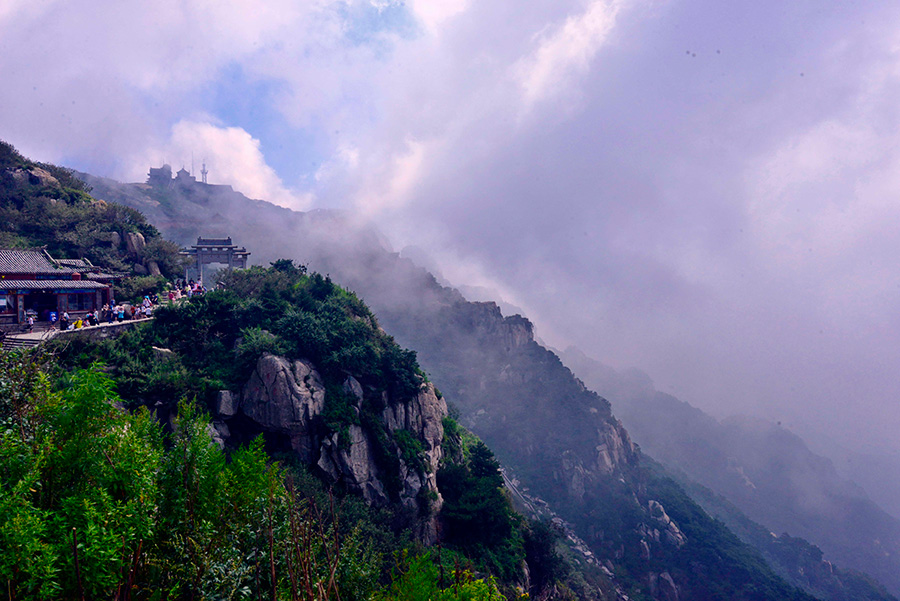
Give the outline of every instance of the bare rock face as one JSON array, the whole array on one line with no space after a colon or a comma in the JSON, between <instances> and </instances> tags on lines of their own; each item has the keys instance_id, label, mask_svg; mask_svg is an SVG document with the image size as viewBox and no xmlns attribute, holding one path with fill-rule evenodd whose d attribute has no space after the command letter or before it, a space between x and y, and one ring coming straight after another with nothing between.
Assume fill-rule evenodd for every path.
<instances>
[{"instance_id":1,"label":"bare rock face","mask_svg":"<svg viewBox=\"0 0 900 601\"><path fill-rule=\"evenodd\" d=\"M617 420L612 422L606 422L603 428L598 428L597 433L598 439L595 468L600 474L611 475L622 466L631 462L635 453L635 448L628 433Z\"/></svg>"},{"instance_id":2,"label":"bare rock face","mask_svg":"<svg viewBox=\"0 0 900 601\"><path fill-rule=\"evenodd\" d=\"M217 392L216 405L216 414L224 418L232 417L237 414L239 403L239 396L231 391L221 390Z\"/></svg>"},{"instance_id":3,"label":"bare rock face","mask_svg":"<svg viewBox=\"0 0 900 601\"><path fill-rule=\"evenodd\" d=\"M564 485L570 499L579 502L583 502L587 489L593 484L606 478L619 476L630 468L636 460L637 449L621 423L614 419L599 421L596 430L596 443L593 456L588 456L568 450L562 453L558 470L553 476Z\"/></svg>"},{"instance_id":4,"label":"bare rock face","mask_svg":"<svg viewBox=\"0 0 900 601\"><path fill-rule=\"evenodd\" d=\"M126 232L124 236L127 252L134 256L140 255L146 243L143 234L136 232Z\"/></svg>"},{"instance_id":5,"label":"bare rock face","mask_svg":"<svg viewBox=\"0 0 900 601\"><path fill-rule=\"evenodd\" d=\"M157 276L161 275L161 271L157 261L150 260L147 265L150 275Z\"/></svg>"},{"instance_id":6,"label":"bare rock face","mask_svg":"<svg viewBox=\"0 0 900 601\"><path fill-rule=\"evenodd\" d=\"M518 315L503 317L499 306L493 302L467 302L456 306L458 322L460 326L478 331L478 336L500 342L507 352L524 346L533 341L533 326L530 321L523 317Z\"/></svg>"},{"instance_id":7,"label":"bare rock face","mask_svg":"<svg viewBox=\"0 0 900 601\"><path fill-rule=\"evenodd\" d=\"M356 425L349 425L350 444L344 449L340 446L338 433L322 441L320 456L317 465L335 481L342 480L352 489L362 494L369 505L382 505L388 502L389 498L380 479L380 475L374 460L371 441L363 429Z\"/></svg>"},{"instance_id":8,"label":"bare rock face","mask_svg":"<svg viewBox=\"0 0 900 601\"><path fill-rule=\"evenodd\" d=\"M649 584L650 592L653 597L662 601L679 601L678 589L671 575L667 572L658 573L651 572L649 576Z\"/></svg>"},{"instance_id":9,"label":"bare rock face","mask_svg":"<svg viewBox=\"0 0 900 601\"><path fill-rule=\"evenodd\" d=\"M212 441L220 450L224 450L226 445L225 442L230 435L229 427L222 421L215 421L207 425L207 431Z\"/></svg>"},{"instance_id":10,"label":"bare rock face","mask_svg":"<svg viewBox=\"0 0 900 601\"><path fill-rule=\"evenodd\" d=\"M325 399L325 389L323 380L312 364L304 359L290 362L284 358L265 353L257 362L257 366L243 390L240 411L264 430L290 435L291 447L306 461L312 460L313 433L310 421L323 412Z\"/></svg>"},{"instance_id":11,"label":"bare rock face","mask_svg":"<svg viewBox=\"0 0 900 601\"><path fill-rule=\"evenodd\" d=\"M443 440L443 418L448 415L446 401L437 397L433 384L424 383L417 395L407 403L389 403L382 413L386 428L392 433L401 430L406 430L423 443L423 461L425 468L424 473L420 473L415 466L410 466L401 460L401 480L403 484L401 499L404 504L414 507L423 489L432 499L432 508L437 512L443 504L437 486L436 475L443 453L441 445Z\"/></svg>"},{"instance_id":12,"label":"bare rock face","mask_svg":"<svg viewBox=\"0 0 900 601\"><path fill-rule=\"evenodd\" d=\"M350 376L344 381L343 388L344 392L350 395L356 399L357 404L363 401L363 390L361 384L354 377Z\"/></svg>"},{"instance_id":13,"label":"bare rock face","mask_svg":"<svg viewBox=\"0 0 900 601\"><path fill-rule=\"evenodd\" d=\"M12 172L13 179L19 184L28 184L36 186L40 185L54 187L60 187L59 181L46 170L38 167L33 167L29 169L18 169Z\"/></svg>"},{"instance_id":14,"label":"bare rock face","mask_svg":"<svg viewBox=\"0 0 900 601\"><path fill-rule=\"evenodd\" d=\"M157 361L163 362L168 361L174 358L176 354L170 349L153 346L151 348L153 352L154 358Z\"/></svg>"},{"instance_id":15,"label":"bare rock face","mask_svg":"<svg viewBox=\"0 0 900 601\"><path fill-rule=\"evenodd\" d=\"M432 383L428 382L422 385L417 395L407 403L388 403L382 414L385 426L392 433L402 430L408 431L423 444L422 466L410 465L401 459L400 464L401 492L400 497L402 504L414 509L425 498L429 506L428 519L422 523L418 535L427 545L438 541L436 516L442 507L443 501L437 486L436 476L443 453L442 445L444 433L443 420L448 414L448 409L445 401L438 397Z\"/></svg>"},{"instance_id":16,"label":"bare rock face","mask_svg":"<svg viewBox=\"0 0 900 601\"><path fill-rule=\"evenodd\" d=\"M109 236L109 241L113 248L117 249L121 246L122 242L122 238L118 232L111 232L107 235Z\"/></svg>"},{"instance_id":17,"label":"bare rock face","mask_svg":"<svg viewBox=\"0 0 900 601\"><path fill-rule=\"evenodd\" d=\"M666 542L675 546L680 547L685 544L687 539L675 522L667 514L662 504L654 500L649 500L648 507L651 518L656 521Z\"/></svg>"},{"instance_id":18,"label":"bare rock face","mask_svg":"<svg viewBox=\"0 0 900 601\"><path fill-rule=\"evenodd\" d=\"M277 355L263 354L241 394L239 408L235 409L235 394L221 390L216 402L216 412L220 419L247 418L263 431L286 436L292 448L304 462L314 464L331 479L360 494L368 504L377 506L389 503L393 494L389 489L393 483L399 484L398 496L401 503L423 516L419 536L425 542L437 541L436 516L443 504L435 478L442 458L443 419L448 413L446 403L438 397L432 384L424 382L413 399L401 401L390 399L386 392L381 393L384 406L381 416L385 430L392 435L404 430L422 446L416 461L405 461L398 442L390 443L399 460L399 474L384 474L376 459L385 450L375 446L380 443L375 434L358 424L346 424L341 432L329 432L320 418L325 406L325 388L323 380L312 364L307 360L290 361ZM343 390L352 401L352 408L359 414L368 393L356 379L350 376L343 382Z\"/></svg>"}]
</instances>

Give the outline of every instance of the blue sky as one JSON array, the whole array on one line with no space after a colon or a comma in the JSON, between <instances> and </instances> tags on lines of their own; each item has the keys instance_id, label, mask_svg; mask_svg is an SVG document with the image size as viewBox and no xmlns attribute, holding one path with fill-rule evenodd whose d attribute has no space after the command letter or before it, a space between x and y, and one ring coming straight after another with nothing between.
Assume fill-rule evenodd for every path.
<instances>
[{"instance_id":1,"label":"blue sky","mask_svg":"<svg viewBox=\"0 0 900 601\"><path fill-rule=\"evenodd\" d=\"M296 208L342 207L379 222L398 248L414 243L433 255L451 281L488 286L528 311L545 341L561 347L571 343L616 367L640 366L664 389L717 414L754 413L830 434L839 443L897 451L900 344L900 144L900 34L900 6L882 2L722 2L710 0L385 1L207 0L118 1L7 0L0 10L0 135L27 155L127 181L143 181L147 168L165 159L177 167L206 159L212 182L231 184L246 194Z\"/></svg>"}]
</instances>

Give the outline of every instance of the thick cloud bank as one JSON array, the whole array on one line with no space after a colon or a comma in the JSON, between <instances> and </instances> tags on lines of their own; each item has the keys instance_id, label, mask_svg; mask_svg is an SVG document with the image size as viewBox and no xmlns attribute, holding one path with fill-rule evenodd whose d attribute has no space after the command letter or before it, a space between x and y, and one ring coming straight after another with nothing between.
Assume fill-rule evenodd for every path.
<instances>
[{"instance_id":1,"label":"thick cloud bank","mask_svg":"<svg viewBox=\"0 0 900 601\"><path fill-rule=\"evenodd\" d=\"M209 165L211 180L293 208L344 206L377 220L399 246L414 244L436 256L445 275L455 282L491 286L528 311L545 340L560 347L573 343L614 366L637 365L652 375L658 386L715 413L756 412L803 431L829 433L839 445L893 447L900 424L900 334L900 202L900 115L895 104L900 83L900 8L884 2L714 2L710 0L573 0L530 2L344 0L81 2L15 1L0 5L0 136L34 157L121 179L141 181L152 164Z\"/></svg>"}]
</instances>

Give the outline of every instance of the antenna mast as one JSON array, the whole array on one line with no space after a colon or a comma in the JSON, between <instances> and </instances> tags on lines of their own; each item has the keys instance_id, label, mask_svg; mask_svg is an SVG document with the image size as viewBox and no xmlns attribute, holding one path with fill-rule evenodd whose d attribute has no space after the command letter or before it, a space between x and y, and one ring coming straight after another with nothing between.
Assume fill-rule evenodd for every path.
<instances>
[{"instance_id":1,"label":"antenna mast","mask_svg":"<svg viewBox=\"0 0 900 601\"><path fill-rule=\"evenodd\" d=\"M208 170L206 169L205 160L202 165L201 174L202 179L202 183L206 184L207 183L207 178Z\"/></svg>"}]
</instances>

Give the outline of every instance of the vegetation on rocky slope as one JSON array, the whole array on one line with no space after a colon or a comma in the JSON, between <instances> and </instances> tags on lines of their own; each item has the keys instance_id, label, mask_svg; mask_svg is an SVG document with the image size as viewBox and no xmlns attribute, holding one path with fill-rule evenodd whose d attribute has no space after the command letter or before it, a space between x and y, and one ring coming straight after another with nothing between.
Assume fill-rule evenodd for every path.
<instances>
[{"instance_id":1,"label":"vegetation on rocky slope","mask_svg":"<svg viewBox=\"0 0 900 601\"><path fill-rule=\"evenodd\" d=\"M378 325L373 315L356 297L320 274L310 273L288 261L280 261L269 268L255 268L230 274L223 280L224 288L178 304L159 308L154 321L113 340L90 342L80 339L59 341L51 347L64 368L85 370L101 358L122 395L122 403L133 410L149 406L166 422L166 415L177 415L173 432L185 431L179 424L188 406L211 412L217 390L241 388L264 353L275 353L290 358L308 358L320 369L325 385L325 408L320 426L326 433L343 434L354 424L364 427L378 450L375 456L378 472L394 504L382 508L382 533L377 538L391 541L377 548L383 558L401 550L401 540L411 540L417 517L399 503L401 461L423 467L421 442L404 429L391 435L381 423L386 398L409 399L422 385L423 377L412 352L401 349ZM452 418L445 418L447 449L436 477L444 502L439 519L446 575L466 566L496 576L500 589L512 595L515 584L523 582L523 566L526 559L525 539L532 534L526 521L512 511L492 451L457 425ZM264 448L287 460L293 456L277 437L266 433L250 447L260 454ZM533 558L555 558L555 537L545 537L530 544ZM561 572L550 573L536 559L532 570L543 588L554 587ZM364 389L363 403L357 404L341 385L351 375ZM234 432L228 446L250 441L255 431ZM167 349L165 359L161 361L153 347ZM196 431L208 446L208 433ZM334 490L343 500L347 491ZM292 519L288 513L278 519ZM300 464L294 455L291 464Z\"/></svg>"},{"instance_id":2,"label":"vegetation on rocky slope","mask_svg":"<svg viewBox=\"0 0 900 601\"><path fill-rule=\"evenodd\" d=\"M410 430L387 431L379 413L386 399L402 403L421 394L424 378L413 353L398 346L359 299L327 278L281 259L267 269L256 268L225 277L225 288L157 311L155 320L112 340L90 342L81 336L54 343L44 355L1 354L0 371L0 574L8 598L328 598L420 599L424 597L447 599L497 599L511 595L534 574L531 592L562 591L558 535L513 513L491 451L446 416L448 448L435 470L447 488L447 522L439 522L443 543L434 554L423 553L409 508L396 502L372 507L263 431L235 431L223 449L208 419L217 391L240 389L262 355L313 360L325 383L325 410L315 426L342 438L361 423L378 448L379 475L396 501L398 463L427 471L422 442ZM0 165L5 246L44 246L59 256L84 257L109 270L128 271L155 259L165 269L176 247L167 244L137 211L97 200L67 169L32 163L4 144ZM143 235L146 246L137 253L109 242L130 233ZM363 391L357 402L349 396L350 380Z\"/></svg>"},{"instance_id":3,"label":"vegetation on rocky slope","mask_svg":"<svg viewBox=\"0 0 900 601\"><path fill-rule=\"evenodd\" d=\"M404 540L383 525L376 512L352 497L336 498L326 494L320 483L296 465L273 463L264 451L261 438L227 455L211 442L205 418L189 403L184 403L171 431L166 432L147 410L123 411L112 379L95 369L74 371L58 392L51 387L43 366L34 356L0 353L0 535L0 576L7 599L237 599L262 597L274 599L420 599L413 584L427 581L442 599L502 599L493 581L475 578L468 568L447 566L444 583L436 577L439 569L427 554L417 558L404 552L392 585L382 558L399 549Z\"/></svg>"},{"instance_id":4,"label":"vegetation on rocky slope","mask_svg":"<svg viewBox=\"0 0 900 601\"><path fill-rule=\"evenodd\" d=\"M559 361L557 357L534 342L528 321L520 317L505 317L490 303L468 303L458 291L440 285L434 276L383 248L378 236L335 213L319 211L304 215L232 195L226 198L209 194L201 200L173 189L178 198L164 207L145 194L144 187L91 178L105 198L136 203L160 214L160 227L174 236L183 235L189 223L196 227L213 219L223 231L248 231L242 242L252 246L256 257L294 256L359 292L378 315L380 323L407 347L415 349L430 377L460 409L460 420L478 434L533 494L543 497L557 513L571 523L621 589L633 598L662 598L673 591L685 597L703 589L705 573L722 580L718 585L741 591L745 574L751 574L751 580L785 587L754 554L739 544L730 548L737 553L717 564L717 553L698 560L715 562L699 570L666 572L672 558L652 536L654 520L650 513L647 483L624 428L610 415L607 401L585 389ZM684 559L699 551L698 547L686 545L672 552ZM762 598L776 598L780 589L763 588ZM642 560L642 541L648 546L653 561ZM713 520L701 517L707 525L697 530L702 536ZM751 558L748 571L741 568L742 558ZM251 228L244 227L244 219L252 220Z\"/></svg>"},{"instance_id":5,"label":"vegetation on rocky slope","mask_svg":"<svg viewBox=\"0 0 900 601\"><path fill-rule=\"evenodd\" d=\"M720 421L674 396L656 391L647 376L621 374L573 349L566 350L563 359L593 387L613 397L617 413L644 450L660 461L702 507L718 518L746 542L758 549L783 578L824 599L895 599L900 582L896 549L900 548L900 523L869 500L861 489L839 476L830 461L812 452L800 438L779 425L761 420L734 418ZM860 572L878 577L880 583Z\"/></svg>"},{"instance_id":6,"label":"vegetation on rocky slope","mask_svg":"<svg viewBox=\"0 0 900 601\"><path fill-rule=\"evenodd\" d=\"M0 142L0 248L24 248L45 247L54 258L82 258L113 272L148 276L143 286L156 287L163 278L149 280L147 264L154 262L163 276L175 277L181 273L184 259L178 254L179 247L163 238L138 210L123 205L96 200L90 195L91 189L67 169L50 164L33 162L23 157L8 143ZM142 242L129 250L123 238L129 234L139 235ZM133 286L122 292L132 292Z\"/></svg>"}]
</instances>

